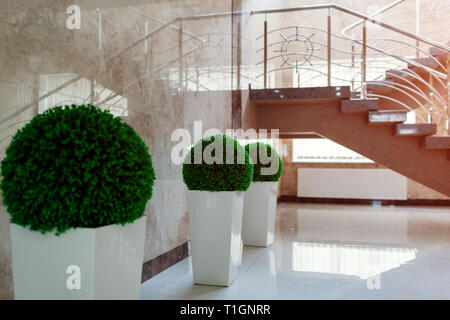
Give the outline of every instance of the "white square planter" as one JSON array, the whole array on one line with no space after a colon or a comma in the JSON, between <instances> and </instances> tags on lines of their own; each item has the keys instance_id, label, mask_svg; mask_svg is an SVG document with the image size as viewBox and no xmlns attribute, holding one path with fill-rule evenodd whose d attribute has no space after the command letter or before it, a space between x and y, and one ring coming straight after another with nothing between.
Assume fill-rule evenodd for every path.
<instances>
[{"instance_id":1,"label":"white square planter","mask_svg":"<svg viewBox=\"0 0 450 320\"><path fill-rule=\"evenodd\" d=\"M12 224L10 225L11 233L14 291L16 299L139 299L145 236L145 227L146 217L144 216L130 224L120 225L110 225L97 228L82 228L69 230L57 237L52 233L43 234ZM80 289L73 288L75 283L79 274Z\"/></svg>"},{"instance_id":2,"label":"white square planter","mask_svg":"<svg viewBox=\"0 0 450 320\"><path fill-rule=\"evenodd\" d=\"M199 284L226 286L230 285L236 278L242 259L242 244L241 237L243 202L243 192L233 192L229 191L221 192L213 192L188 190L188 206L190 221L190 229L191 249L194 283Z\"/></svg>"},{"instance_id":3,"label":"white square planter","mask_svg":"<svg viewBox=\"0 0 450 320\"><path fill-rule=\"evenodd\" d=\"M252 182L250 188L246 191L244 199L244 209L242 235L244 245L266 247L273 243L274 239L277 193L278 182Z\"/></svg>"}]
</instances>

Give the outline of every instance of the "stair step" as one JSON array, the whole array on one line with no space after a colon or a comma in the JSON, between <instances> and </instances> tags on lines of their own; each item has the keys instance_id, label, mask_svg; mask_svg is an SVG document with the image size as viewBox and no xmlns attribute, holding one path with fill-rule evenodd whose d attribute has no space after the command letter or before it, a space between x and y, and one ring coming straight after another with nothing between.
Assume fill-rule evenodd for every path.
<instances>
[{"instance_id":1,"label":"stair step","mask_svg":"<svg viewBox=\"0 0 450 320\"><path fill-rule=\"evenodd\" d=\"M347 99L341 100L341 109L343 113L364 112L366 112L372 110L378 110L378 99L368 98L370 99Z\"/></svg>"},{"instance_id":2,"label":"stair step","mask_svg":"<svg viewBox=\"0 0 450 320\"><path fill-rule=\"evenodd\" d=\"M351 91L350 94L350 99L360 99L361 95L361 93L357 91Z\"/></svg>"},{"instance_id":3,"label":"stair step","mask_svg":"<svg viewBox=\"0 0 450 320\"><path fill-rule=\"evenodd\" d=\"M430 55L435 56L433 57L443 56L447 56L447 51L440 48L434 47L430 47L429 51ZM450 41L445 45L450 46Z\"/></svg>"},{"instance_id":4,"label":"stair step","mask_svg":"<svg viewBox=\"0 0 450 320\"><path fill-rule=\"evenodd\" d=\"M339 86L335 87L331 86L329 87L313 87L291 88L263 89L251 89L249 93L249 100L278 100L301 99L348 99L350 96L350 86Z\"/></svg>"},{"instance_id":5,"label":"stair step","mask_svg":"<svg viewBox=\"0 0 450 320\"><path fill-rule=\"evenodd\" d=\"M407 69L402 69L396 70L398 69L393 69L391 70L387 70L386 73L386 79L389 80L393 81L398 80L401 78L405 78L410 80L415 78L410 74L411 70Z\"/></svg>"},{"instance_id":6,"label":"stair step","mask_svg":"<svg viewBox=\"0 0 450 320\"><path fill-rule=\"evenodd\" d=\"M436 68L439 66L438 62L434 59L430 57L426 57L422 58L416 58L410 59L421 65L432 68ZM416 68L416 66L412 64L408 63L408 68Z\"/></svg>"},{"instance_id":7,"label":"stair step","mask_svg":"<svg viewBox=\"0 0 450 320\"><path fill-rule=\"evenodd\" d=\"M425 138L425 147L428 149L450 149L450 136L429 136Z\"/></svg>"},{"instance_id":8,"label":"stair step","mask_svg":"<svg viewBox=\"0 0 450 320\"><path fill-rule=\"evenodd\" d=\"M405 124L401 123L403 124L397 124L395 134L401 136L427 136L436 134L437 130L437 128L436 124L421 123L417 124Z\"/></svg>"},{"instance_id":9,"label":"stair step","mask_svg":"<svg viewBox=\"0 0 450 320\"><path fill-rule=\"evenodd\" d=\"M376 91L381 93L382 92L388 92L392 90L391 86L394 86L395 84L393 81L389 80L386 80L382 81L369 81L366 86L367 90Z\"/></svg>"},{"instance_id":10,"label":"stair step","mask_svg":"<svg viewBox=\"0 0 450 320\"><path fill-rule=\"evenodd\" d=\"M407 119L407 112L402 110L384 110L380 111L373 111L369 112L369 123L374 124L388 124L405 122Z\"/></svg>"},{"instance_id":11,"label":"stair step","mask_svg":"<svg viewBox=\"0 0 450 320\"><path fill-rule=\"evenodd\" d=\"M431 47L429 50L430 55L434 56L435 57L446 55L448 53L444 50L436 47Z\"/></svg>"}]
</instances>

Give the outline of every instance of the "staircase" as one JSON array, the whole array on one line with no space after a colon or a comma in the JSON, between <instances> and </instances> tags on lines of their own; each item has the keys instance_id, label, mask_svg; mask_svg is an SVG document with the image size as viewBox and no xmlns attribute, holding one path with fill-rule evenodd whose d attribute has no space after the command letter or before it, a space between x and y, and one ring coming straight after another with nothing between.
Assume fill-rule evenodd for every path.
<instances>
[{"instance_id":1,"label":"staircase","mask_svg":"<svg viewBox=\"0 0 450 320\"><path fill-rule=\"evenodd\" d=\"M393 170L444 194L450 197L450 136L436 136L436 124L430 123L405 124L407 111L395 109L393 110L379 109L379 99L351 99L350 86L342 87L293 88L287 89L264 89L250 90L247 104L244 115L245 129L251 128L260 129L279 129L280 137L293 137L296 133L313 132L336 142L365 156Z\"/></svg>"},{"instance_id":2,"label":"staircase","mask_svg":"<svg viewBox=\"0 0 450 320\"><path fill-rule=\"evenodd\" d=\"M244 107L243 120L244 129L279 129L280 138L291 138L307 133L315 133L338 143L373 160L378 163L450 197L450 138L449 134L450 74L450 43L444 45L380 22L384 34L382 39L372 35L366 25L372 20L362 17L358 22L343 30L344 40L332 33L331 17L329 13L327 27L313 32L323 32L327 37L327 43L314 43L324 55L313 52L314 57L307 61L310 66L303 67L301 59L293 61L297 52L286 52L285 62L278 68L271 68L267 61L274 61L277 57L268 53L273 44L270 37L279 30L268 31L266 23L263 36L264 42L264 88L249 89L248 99ZM269 88L267 78L270 73L283 69L284 74L288 61L299 77L316 79L322 76L322 82L313 86L305 86L305 80L298 82L298 88ZM362 29L351 37L345 31L362 24ZM345 39L351 41L351 52L345 52ZM300 27L304 34L306 26L294 27L297 38L302 39L297 31ZM407 116L410 111L416 117L414 122ZM326 71L322 68L324 61L328 67ZM287 33L288 27L281 30ZM345 67L348 71L340 72ZM284 36L288 41L290 36ZM333 52L337 58L333 59ZM391 39L390 32L394 34Z\"/></svg>"}]
</instances>

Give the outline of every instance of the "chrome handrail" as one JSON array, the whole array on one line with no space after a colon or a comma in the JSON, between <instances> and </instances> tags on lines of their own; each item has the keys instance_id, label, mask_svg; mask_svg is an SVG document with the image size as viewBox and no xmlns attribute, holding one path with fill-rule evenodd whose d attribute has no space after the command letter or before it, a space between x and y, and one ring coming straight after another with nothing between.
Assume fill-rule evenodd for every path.
<instances>
[{"instance_id":1,"label":"chrome handrail","mask_svg":"<svg viewBox=\"0 0 450 320\"><path fill-rule=\"evenodd\" d=\"M147 19L155 21L160 24L164 24L165 22L161 20L154 17L150 16L139 10L133 7L128 7L129 10L138 14ZM198 40L201 42L205 42L206 40L200 37L200 36L186 30L182 29L182 32L187 35L194 39ZM179 31L180 28L174 24L172 24L168 26L168 27L176 31Z\"/></svg>"},{"instance_id":2,"label":"chrome handrail","mask_svg":"<svg viewBox=\"0 0 450 320\"><path fill-rule=\"evenodd\" d=\"M276 13L296 11L315 10L322 9L334 9L354 16L382 27L403 35L411 38L431 45L444 50L450 51L450 47L446 45L440 43L420 36L393 26L391 25L377 20L359 12L345 7L340 5L334 4L326 4L320 5L305 6L290 8L275 9L261 10L250 11L250 14L263 14ZM352 40L351 38L348 40Z\"/></svg>"},{"instance_id":3,"label":"chrome handrail","mask_svg":"<svg viewBox=\"0 0 450 320\"><path fill-rule=\"evenodd\" d=\"M175 25L184 21L191 21L204 19L217 18L233 15L257 15L264 14L264 15L277 13L316 10L336 10L358 18L365 24L367 22L372 23L407 37L430 45L443 50L448 53L450 52L450 47L441 43L426 38L404 30L378 20L374 18L375 14L369 16L337 4L323 4L319 5L313 5L288 8L280 8L260 10L240 11L195 15L175 18L170 21L163 23L121 50L117 53L106 59L106 63L112 63L121 57L130 50L159 33L167 28L174 28L183 34L185 30L179 27L175 27ZM4 119L0 120L1 124L24 111L24 110L38 102L56 93L62 89L82 78L83 77L79 76L62 84L55 89L48 92L11 115ZM367 40L364 35L363 40L353 39L349 38L353 43L357 43L363 46L364 52L366 48L370 48L380 53L400 60L407 63L413 62L404 58L396 56L379 49L367 45ZM366 54L363 54L363 61L362 82L364 91L366 75L365 64ZM163 67L166 67L183 58L186 54L182 54ZM389 8L401 2L400 0L387 5ZM91 69L86 69L78 74L85 74ZM418 65L416 66L427 70L427 66ZM329 73L327 78L332 79ZM437 73L434 69L432 73ZM447 82L449 77L447 74Z\"/></svg>"},{"instance_id":4,"label":"chrome handrail","mask_svg":"<svg viewBox=\"0 0 450 320\"><path fill-rule=\"evenodd\" d=\"M369 17L373 19L376 16L394 7L399 4L404 2L406 0L397 0L393 2L378 10L369 16ZM357 21L346 27L342 30L342 34L345 38L350 39L351 39L351 37L347 35L347 32L352 29L361 24L364 22L364 19L361 19Z\"/></svg>"},{"instance_id":5,"label":"chrome handrail","mask_svg":"<svg viewBox=\"0 0 450 320\"><path fill-rule=\"evenodd\" d=\"M387 24L376 20L371 17L337 4L324 4L322 5L314 5L289 8L268 9L264 10L240 11L226 12L220 13L196 15L181 17L177 17L157 27L150 32L134 42L109 59L113 61L121 56L129 50L158 33L164 29L181 21L215 18L233 15L246 14L254 15L259 14L264 14L299 11L326 9L334 9L354 16L369 22L376 24L393 31L422 42L427 43L436 47L450 52L450 47L445 45L422 37ZM24 108L25 109L32 105L53 94L65 87L78 80L71 80L55 89L45 95L39 97L37 101L33 101ZM3 119L0 124L4 122Z\"/></svg>"}]
</instances>

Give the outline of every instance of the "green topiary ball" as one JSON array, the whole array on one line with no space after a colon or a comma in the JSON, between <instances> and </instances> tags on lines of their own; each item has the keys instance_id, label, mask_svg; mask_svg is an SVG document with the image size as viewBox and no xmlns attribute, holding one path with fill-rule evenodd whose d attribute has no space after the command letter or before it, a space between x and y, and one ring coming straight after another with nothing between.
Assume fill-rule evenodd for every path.
<instances>
[{"instance_id":1,"label":"green topiary ball","mask_svg":"<svg viewBox=\"0 0 450 320\"><path fill-rule=\"evenodd\" d=\"M3 200L11 217L11 222L43 233L55 230L57 235L71 228L92 228L112 224L123 224L132 222L142 216L147 202L151 197L155 176L147 146L130 126L107 111L103 111L91 105L71 106L59 106L48 110L44 113L36 116L26 125L16 133L6 151L6 156L1 164Z\"/></svg>"},{"instance_id":2,"label":"green topiary ball","mask_svg":"<svg viewBox=\"0 0 450 320\"><path fill-rule=\"evenodd\" d=\"M277 151L268 144L258 142L254 143L248 144L244 147L249 154L254 164L253 181L263 182L266 181L277 182L280 178L283 170L283 166L282 161ZM263 168L270 168L271 165L274 172L269 174L260 170ZM278 162L278 167L272 164L276 161Z\"/></svg>"},{"instance_id":3,"label":"green topiary ball","mask_svg":"<svg viewBox=\"0 0 450 320\"><path fill-rule=\"evenodd\" d=\"M244 147L239 144L237 140L225 135L218 135L205 138L199 141L191 148L184 161L183 166L183 179L189 190L220 191L246 191L249 187L251 183L253 175L253 165L250 158ZM202 156L197 158L201 161L196 165L196 154Z\"/></svg>"}]
</instances>

